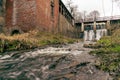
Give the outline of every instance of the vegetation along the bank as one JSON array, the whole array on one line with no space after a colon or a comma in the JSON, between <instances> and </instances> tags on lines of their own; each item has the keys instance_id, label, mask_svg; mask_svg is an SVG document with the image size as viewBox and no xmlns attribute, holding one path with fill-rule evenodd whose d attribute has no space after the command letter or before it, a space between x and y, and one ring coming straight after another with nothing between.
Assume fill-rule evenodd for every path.
<instances>
[{"instance_id":1,"label":"vegetation along the bank","mask_svg":"<svg viewBox=\"0 0 120 80\"><path fill-rule=\"evenodd\" d=\"M113 34L111 35L113 36L110 36L104 37L97 42L96 45L96 46L99 48L93 51L91 51L91 54L96 55L98 58L98 62L96 63L96 67L102 70L109 72L111 75L112 76L114 76L115 80L120 80L120 73L119 75L120 71L120 36L119 32L120 34L120 29L116 29L118 30L115 30Z\"/></svg>"},{"instance_id":2,"label":"vegetation along the bank","mask_svg":"<svg viewBox=\"0 0 120 80\"><path fill-rule=\"evenodd\" d=\"M70 38L60 35L61 34L54 34L46 32L30 31L30 32L22 34L19 34L11 36L7 36L3 34L0 34L0 53L6 52L7 51L22 50L37 48L42 46L49 45L63 44L72 43L78 40Z\"/></svg>"}]
</instances>

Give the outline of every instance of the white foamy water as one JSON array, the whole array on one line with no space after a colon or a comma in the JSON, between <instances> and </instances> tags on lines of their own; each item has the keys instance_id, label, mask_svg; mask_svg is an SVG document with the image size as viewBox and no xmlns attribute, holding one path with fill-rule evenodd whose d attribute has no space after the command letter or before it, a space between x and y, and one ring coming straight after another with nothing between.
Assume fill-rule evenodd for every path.
<instances>
[{"instance_id":1,"label":"white foamy water","mask_svg":"<svg viewBox=\"0 0 120 80\"><path fill-rule=\"evenodd\" d=\"M94 30L88 30L84 31L84 41L89 41L98 40L102 37L107 35L107 29L99 29L98 31L97 29L95 34Z\"/></svg>"},{"instance_id":2,"label":"white foamy water","mask_svg":"<svg viewBox=\"0 0 120 80\"><path fill-rule=\"evenodd\" d=\"M94 39L95 35L93 30L90 30L89 33L89 41L95 40Z\"/></svg>"},{"instance_id":3,"label":"white foamy water","mask_svg":"<svg viewBox=\"0 0 120 80\"><path fill-rule=\"evenodd\" d=\"M107 29L99 29L101 30L96 30L96 40L98 40L102 37L107 35Z\"/></svg>"},{"instance_id":4,"label":"white foamy water","mask_svg":"<svg viewBox=\"0 0 120 80\"><path fill-rule=\"evenodd\" d=\"M86 41L90 41L94 40L95 36L95 34L93 30L88 30L90 31L84 31L84 40Z\"/></svg>"},{"instance_id":5,"label":"white foamy water","mask_svg":"<svg viewBox=\"0 0 120 80\"><path fill-rule=\"evenodd\" d=\"M26 60L28 58L34 58L41 55L52 55L50 56L54 55L58 55L71 54L77 55L82 53L84 51L81 51L77 50L79 51L75 50L70 50L70 48L64 48L66 47L60 48L49 47L44 49L39 49L35 51L25 52L19 56L20 57L15 60L19 60L20 59L22 61ZM0 60L4 60L10 58L17 53L13 53L9 55L6 55L0 56Z\"/></svg>"}]
</instances>

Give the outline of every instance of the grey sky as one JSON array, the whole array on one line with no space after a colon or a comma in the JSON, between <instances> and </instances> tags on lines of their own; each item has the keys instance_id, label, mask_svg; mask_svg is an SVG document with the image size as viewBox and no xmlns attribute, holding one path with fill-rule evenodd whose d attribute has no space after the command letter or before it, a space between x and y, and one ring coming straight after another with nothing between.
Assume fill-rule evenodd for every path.
<instances>
[{"instance_id":1,"label":"grey sky","mask_svg":"<svg viewBox=\"0 0 120 80\"><path fill-rule=\"evenodd\" d=\"M90 11L97 10L100 12L101 16L104 16L103 8L104 6L105 16L111 16L112 14L112 0L103 0L103 1L102 3L102 0L71 0L73 1L75 5L77 5L80 12L87 11L88 14ZM113 15L120 15L120 8L117 6L119 5L114 2L113 5L114 5L113 8L114 6L113 11ZM66 1L68 0L62 0L66 5ZM103 3L104 3L103 7L102 4Z\"/></svg>"}]
</instances>

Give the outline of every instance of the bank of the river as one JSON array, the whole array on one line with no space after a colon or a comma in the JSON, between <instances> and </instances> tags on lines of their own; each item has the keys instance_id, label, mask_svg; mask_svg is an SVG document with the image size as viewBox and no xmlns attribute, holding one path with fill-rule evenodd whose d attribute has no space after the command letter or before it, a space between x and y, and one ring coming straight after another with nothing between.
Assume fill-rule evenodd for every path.
<instances>
[{"instance_id":1,"label":"bank of the river","mask_svg":"<svg viewBox=\"0 0 120 80\"><path fill-rule=\"evenodd\" d=\"M91 54L96 56L98 59L99 64L96 64L96 68L97 66L98 68L107 72L109 72L110 75L114 77L114 80L120 80L120 36L119 32L120 34L120 29L116 30L115 30L112 36L103 37L102 39L97 42L94 46L96 46L96 50L92 51L91 50Z\"/></svg>"},{"instance_id":2,"label":"bank of the river","mask_svg":"<svg viewBox=\"0 0 120 80\"><path fill-rule=\"evenodd\" d=\"M0 53L6 52L9 51L24 50L32 49L41 47L49 45L55 45L60 44L58 45L64 44L73 43L77 41L76 39L69 38L61 35L59 34L54 34L46 32L30 31L32 32L21 34L11 36L7 36L3 34L0 34Z\"/></svg>"}]
</instances>

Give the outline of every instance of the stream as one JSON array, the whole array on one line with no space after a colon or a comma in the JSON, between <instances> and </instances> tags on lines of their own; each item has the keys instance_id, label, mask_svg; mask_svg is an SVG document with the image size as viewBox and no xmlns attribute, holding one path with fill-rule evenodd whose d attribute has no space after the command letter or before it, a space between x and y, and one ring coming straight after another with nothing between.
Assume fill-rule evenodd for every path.
<instances>
[{"instance_id":1,"label":"stream","mask_svg":"<svg viewBox=\"0 0 120 80\"><path fill-rule=\"evenodd\" d=\"M109 74L95 68L97 67L94 66L96 59L94 56L88 54L91 50L92 49L83 48L83 43L81 42L82 43L77 43L65 45L61 47L49 47L42 49L37 49L33 51L25 52L16 52L18 51L4 54L6 55L1 55L0 58L0 80L111 80Z\"/></svg>"}]
</instances>

